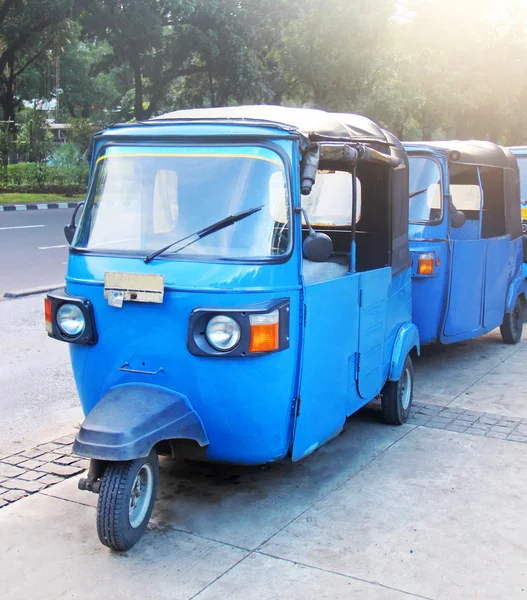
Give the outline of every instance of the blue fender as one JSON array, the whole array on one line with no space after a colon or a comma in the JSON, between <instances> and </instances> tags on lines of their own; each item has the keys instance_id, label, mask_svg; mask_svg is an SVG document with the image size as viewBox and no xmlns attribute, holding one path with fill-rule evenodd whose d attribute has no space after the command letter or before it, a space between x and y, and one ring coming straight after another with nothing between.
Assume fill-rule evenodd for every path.
<instances>
[{"instance_id":1,"label":"blue fender","mask_svg":"<svg viewBox=\"0 0 527 600\"><path fill-rule=\"evenodd\" d=\"M111 461L124 461L148 456L153 446L162 440L177 439L193 439L201 446L207 446L209 441L200 418L194 410L186 396L156 385L140 383L132 383L115 386L109 389L86 417L75 440L73 448L74 453L88 458Z\"/></svg>"},{"instance_id":2,"label":"blue fender","mask_svg":"<svg viewBox=\"0 0 527 600\"><path fill-rule=\"evenodd\" d=\"M506 299L505 313L509 313L513 311L518 296L523 293L527 301L527 284L526 280L522 277L517 277L513 279L509 286Z\"/></svg>"},{"instance_id":3,"label":"blue fender","mask_svg":"<svg viewBox=\"0 0 527 600\"><path fill-rule=\"evenodd\" d=\"M401 377L405 360L407 355L413 348L417 348L417 353L420 354L419 334L416 325L412 323L406 323L398 330L393 349L388 379L392 381L396 381Z\"/></svg>"}]
</instances>

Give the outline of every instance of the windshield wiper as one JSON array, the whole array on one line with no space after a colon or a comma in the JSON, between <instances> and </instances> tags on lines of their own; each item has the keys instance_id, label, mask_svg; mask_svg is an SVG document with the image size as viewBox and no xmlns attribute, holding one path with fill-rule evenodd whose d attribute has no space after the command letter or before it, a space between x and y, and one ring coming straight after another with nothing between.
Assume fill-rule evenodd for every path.
<instances>
[{"instance_id":1,"label":"windshield wiper","mask_svg":"<svg viewBox=\"0 0 527 600\"><path fill-rule=\"evenodd\" d=\"M428 191L428 188L423 188L425 189L418 190L409 194L409 198L412 198L425 192Z\"/></svg>"},{"instance_id":2,"label":"windshield wiper","mask_svg":"<svg viewBox=\"0 0 527 600\"><path fill-rule=\"evenodd\" d=\"M208 226L194 233L188 235L152 253L148 255L143 259L145 263L148 263L161 254L178 244L190 239L188 243L182 246L174 252L178 252L199 240L231 225L261 210L265 206L261 206L252 208L233 215L231 215Z\"/></svg>"}]
</instances>

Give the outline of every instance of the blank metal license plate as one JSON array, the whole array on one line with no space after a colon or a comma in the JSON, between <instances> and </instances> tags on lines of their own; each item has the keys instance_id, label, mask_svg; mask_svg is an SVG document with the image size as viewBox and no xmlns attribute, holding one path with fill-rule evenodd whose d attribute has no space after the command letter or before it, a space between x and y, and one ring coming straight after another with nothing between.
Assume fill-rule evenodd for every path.
<instances>
[{"instance_id":1,"label":"blank metal license plate","mask_svg":"<svg viewBox=\"0 0 527 600\"><path fill-rule=\"evenodd\" d=\"M116 272L106 272L104 278L104 296L108 301L111 306L121 307L124 301L150 303L162 303L164 296L164 278L162 275L150 274L122 273Z\"/></svg>"}]
</instances>

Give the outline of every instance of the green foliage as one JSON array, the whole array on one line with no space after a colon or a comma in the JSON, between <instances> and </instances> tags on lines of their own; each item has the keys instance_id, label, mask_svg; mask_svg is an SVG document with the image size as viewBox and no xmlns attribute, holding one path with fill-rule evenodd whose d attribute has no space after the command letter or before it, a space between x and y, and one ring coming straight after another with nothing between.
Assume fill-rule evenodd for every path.
<instances>
[{"instance_id":1,"label":"green foliage","mask_svg":"<svg viewBox=\"0 0 527 600\"><path fill-rule=\"evenodd\" d=\"M43 163L19 163L0 168L0 190L4 192L8 191L29 192L53 192L58 193L62 192L83 191L86 187L88 176L88 166L54 166Z\"/></svg>"},{"instance_id":2,"label":"green foliage","mask_svg":"<svg viewBox=\"0 0 527 600\"><path fill-rule=\"evenodd\" d=\"M80 153L85 153L88 148L91 138L96 131L100 128L89 119L88 118L78 117L69 120L70 127L69 134L69 138Z\"/></svg>"},{"instance_id":3,"label":"green foliage","mask_svg":"<svg viewBox=\"0 0 527 600\"><path fill-rule=\"evenodd\" d=\"M53 139L47 120L47 116L45 112L37 109L27 109L23 111L17 138L17 146L18 152L24 154L27 161L42 161L46 156L50 148Z\"/></svg>"},{"instance_id":4,"label":"green foliage","mask_svg":"<svg viewBox=\"0 0 527 600\"><path fill-rule=\"evenodd\" d=\"M228 0L0 0L0 102L7 117L21 121L18 150L33 161L46 156L45 142L36 138L35 145L22 116L15 114L14 83L22 98L48 97L56 84L57 59L60 54L60 104L72 123L71 138L83 153L93 130L118 120L143 119L176 108L254 103L288 104L367 114L402 138L432 139L441 137L480 138L518 144L527 142L527 63L521 59L527 52L527 4L522 0L397 0ZM9 136L0 132L0 162L13 154L14 125Z\"/></svg>"}]
</instances>

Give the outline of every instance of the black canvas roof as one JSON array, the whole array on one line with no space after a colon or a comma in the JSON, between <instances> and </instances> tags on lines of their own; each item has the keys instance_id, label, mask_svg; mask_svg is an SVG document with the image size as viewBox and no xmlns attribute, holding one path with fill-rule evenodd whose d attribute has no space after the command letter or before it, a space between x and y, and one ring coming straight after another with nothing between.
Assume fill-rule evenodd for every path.
<instances>
[{"instance_id":1,"label":"black canvas roof","mask_svg":"<svg viewBox=\"0 0 527 600\"><path fill-rule=\"evenodd\" d=\"M462 164L506 168L510 168L517 170L516 160L509 149L487 141L479 141L475 140L467 141L455 141L411 142L404 142L404 147L408 150L419 147L425 147L441 151L447 154L453 151L459 152L460 158L455 161Z\"/></svg>"},{"instance_id":2,"label":"black canvas roof","mask_svg":"<svg viewBox=\"0 0 527 600\"><path fill-rule=\"evenodd\" d=\"M510 234L513 240L522 235L520 205L519 168L516 158L510 149L487 141L473 141L416 142L404 143L405 149L411 154L411 149L427 148L440 151L447 155L452 151L457 151L461 155L451 164L456 164L496 168L503 169L503 195L490 195L485 198L485 205L488 210L494 210L499 214L500 207L495 205L504 204L506 232Z\"/></svg>"},{"instance_id":3,"label":"black canvas roof","mask_svg":"<svg viewBox=\"0 0 527 600\"><path fill-rule=\"evenodd\" d=\"M296 131L311 139L322 140L336 140L362 142L374 142L389 143L382 129L369 119L361 115L329 113L316 109L307 109L265 105L194 109L175 111L160 116L150 121L191 122L235 122L250 125L274 124L286 129Z\"/></svg>"}]
</instances>

